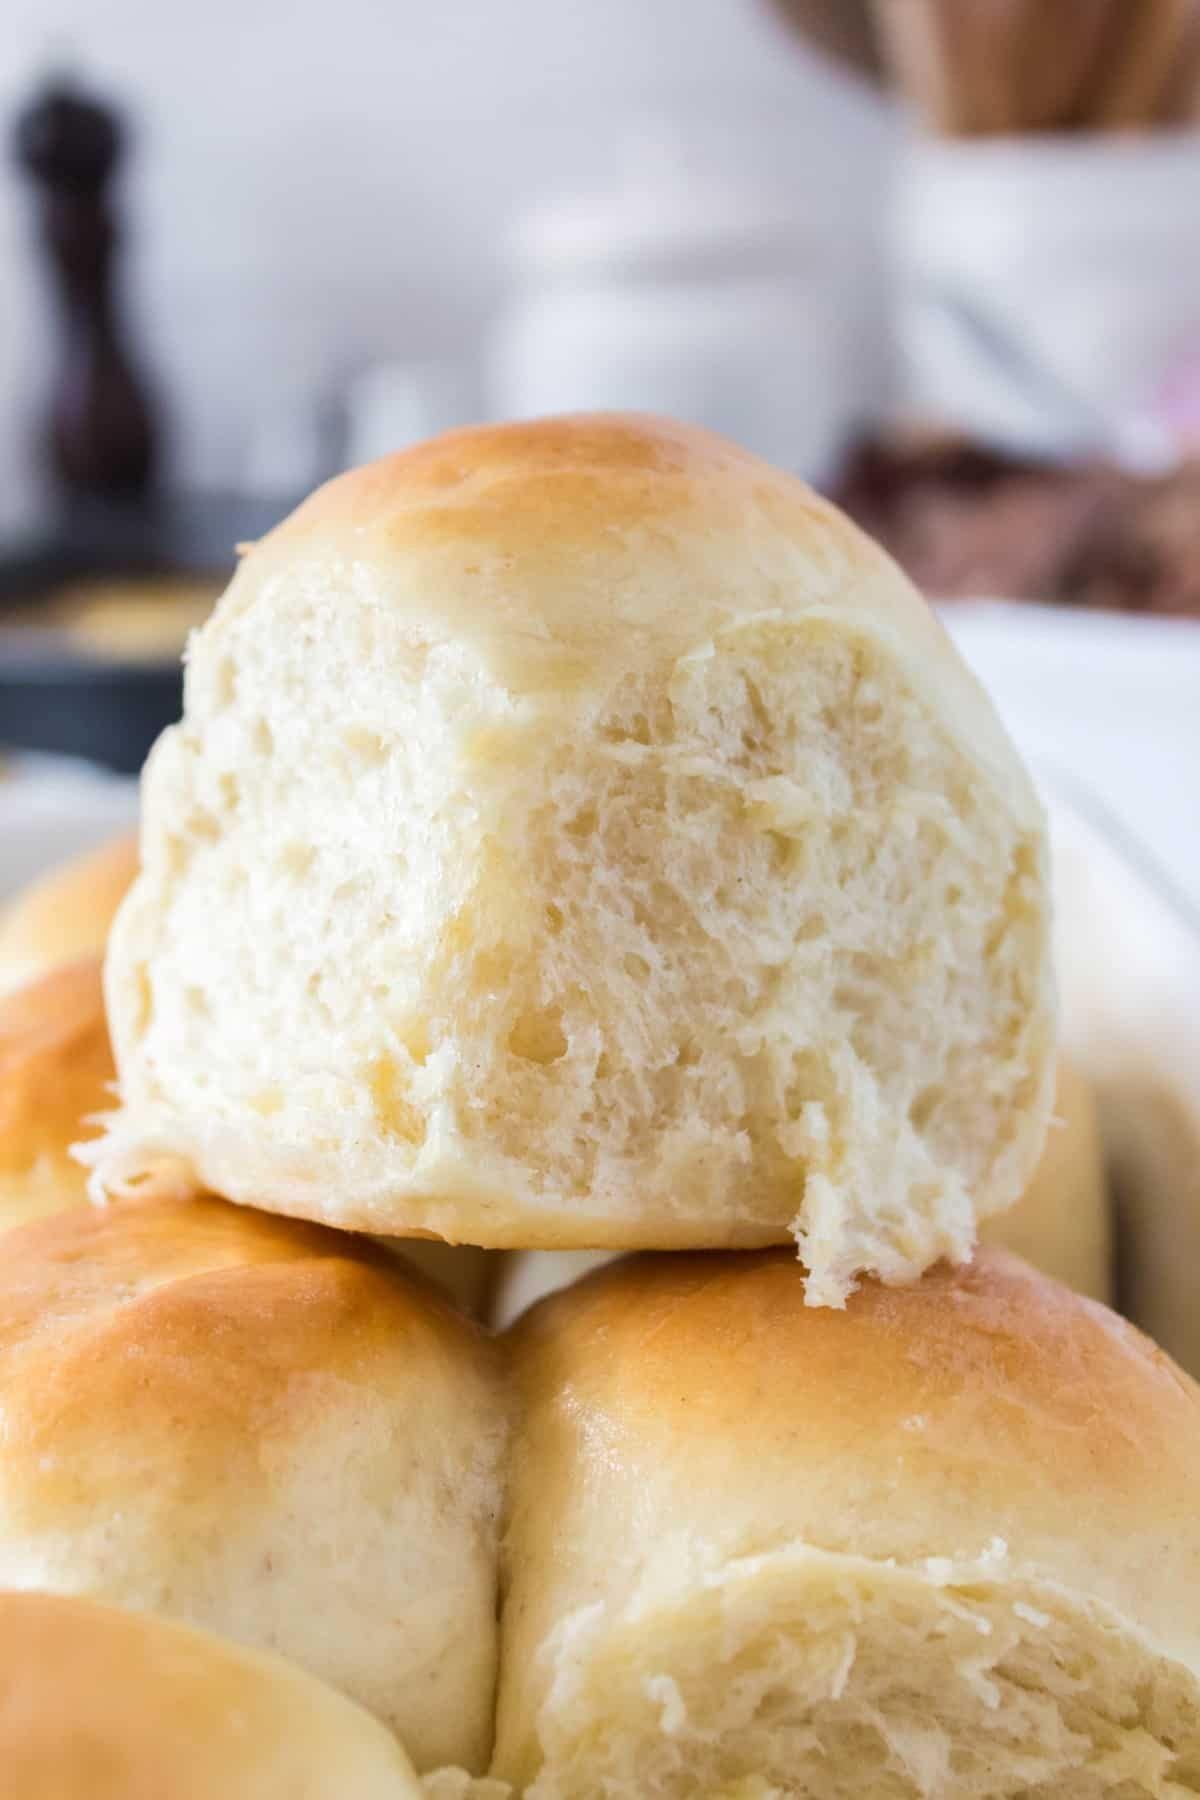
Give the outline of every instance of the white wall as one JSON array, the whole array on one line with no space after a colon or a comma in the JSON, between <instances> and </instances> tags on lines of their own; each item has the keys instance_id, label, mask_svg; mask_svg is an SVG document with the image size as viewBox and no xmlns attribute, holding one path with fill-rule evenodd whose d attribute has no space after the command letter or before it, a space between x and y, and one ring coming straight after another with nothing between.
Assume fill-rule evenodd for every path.
<instances>
[{"instance_id":1,"label":"white wall","mask_svg":"<svg viewBox=\"0 0 1200 1800\"><path fill-rule=\"evenodd\" d=\"M621 125L641 107L661 110L699 138L719 128L793 187L800 218L860 220L876 184L885 131L858 93L802 57L757 0L214 0L197 7L167 0L0 0L0 112L5 120L49 57L69 55L88 78L135 109L142 125L127 190L131 300L175 417L178 470L186 480L221 484L244 476L256 437L287 432L360 365L376 357L458 353L472 346L501 289L499 234L516 205L605 177ZM0 516L12 506L15 447L39 379L46 321L30 268L26 198L7 160L0 174Z\"/></svg>"}]
</instances>

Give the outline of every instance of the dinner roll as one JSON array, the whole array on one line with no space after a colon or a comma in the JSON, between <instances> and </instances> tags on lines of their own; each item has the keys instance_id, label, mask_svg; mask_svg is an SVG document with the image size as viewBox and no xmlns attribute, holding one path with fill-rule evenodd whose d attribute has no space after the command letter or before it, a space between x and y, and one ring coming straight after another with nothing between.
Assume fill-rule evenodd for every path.
<instances>
[{"instance_id":1,"label":"dinner roll","mask_svg":"<svg viewBox=\"0 0 1200 1800\"><path fill-rule=\"evenodd\" d=\"M1177 1799L1200 1791L1200 1390L1132 1326L997 1249L981 1249L972 1265L940 1266L906 1289L866 1283L842 1311L804 1307L800 1270L787 1252L627 1258L533 1308L511 1339L522 1414L513 1460L495 1772L534 1800L835 1797L923 1800Z\"/></svg>"},{"instance_id":2,"label":"dinner roll","mask_svg":"<svg viewBox=\"0 0 1200 1800\"><path fill-rule=\"evenodd\" d=\"M1054 807L1056 934L1064 1019L1070 1052L1097 1092L1106 1160L1117 1207L1118 1274L1122 1308L1194 1375L1200 1376L1200 994L1200 922L1151 867L1135 860L1136 851L1064 801Z\"/></svg>"},{"instance_id":3,"label":"dinner roll","mask_svg":"<svg viewBox=\"0 0 1200 1800\"><path fill-rule=\"evenodd\" d=\"M103 951L114 915L137 871L137 839L130 833L59 866L21 893L0 914L0 990L22 985L57 965Z\"/></svg>"},{"instance_id":4,"label":"dinner roll","mask_svg":"<svg viewBox=\"0 0 1200 1800\"><path fill-rule=\"evenodd\" d=\"M1017 1198L1039 1155L1054 1073L1043 822L1032 788L987 700L922 600L883 553L805 486L706 432L652 419L600 415L455 433L333 481L250 553L189 656L183 721L156 746L143 782L142 872L115 926L106 978L123 1099L99 1172L111 1192L157 1150L183 1155L198 1181L235 1199L351 1227L501 1247L754 1245L797 1237L815 1301L838 1303L863 1269L897 1282L973 1245L977 1220Z\"/></svg>"},{"instance_id":5,"label":"dinner roll","mask_svg":"<svg viewBox=\"0 0 1200 1800\"><path fill-rule=\"evenodd\" d=\"M0 1780L5 1800L186 1800L403 1800L420 1800L420 1787L400 1746L376 1719L278 1657L248 1652L206 1633L82 1600L32 1592L0 1594Z\"/></svg>"},{"instance_id":6,"label":"dinner roll","mask_svg":"<svg viewBox=\"0 0 1200 1800\"><path fill-rule=\"evenodd\" d=\"M115 1073L104 1010L100 958L88 957L61 966L0 998L0 1229L86 1201L87 1173L72 1148L86 1150L97 1129L95 1119L111 1108ZM416 1240L388 1240L389 1247L400 1246L405 1264L414 1265L472 1316L481 1316L492 1277L490 1253L468 1247ZM168 1159L144 1169L143 1190L150 1187L160 1196L180 1190L178 1165Z\"/></svg>"},{"instance_id":7,"label":"dinner roll","mask_svg":"<svg viewBox=\"0 0 1200 1800\"><path fill-rule=\"evenodd\" d=\"M489 1754L496 1661L496 1536L505 1411L490 1341L390 1258L358 1240L209 1200L135 1202L102 1212L82 1208L8 1234L0 1264L0 1587L43 1588L178 1617L254 1647L276 1649L360 1702L397 1730L419 1768L452 1762L478 1773Z\"/></svg>"},{"instance_id":8,"label":"dinner roll","mask_svg":"<svg viewBox=\"0 0 1200 1800\"><path fill-rule=\"evenodd\" d=\"M1060 1059L1054 1112L1043 1155L1031 1182L1016 1206L983 1222L982 1239L1017 1251L1037 1268L1096 1300L1111 1301L1113 1288L1109 1205L1095 1104L1089 1085L1065 1059ZM495 1328L507 1328L534 1302L614 1258L611 1251L517 1251L500 1256L486 1314Z\"/></svg>"},{"instance_id":9,"label":"dinner roll","mask_svg":"<svg viewBox=\"0 0 1200 1800\"><path fill-rule=\"evenodd\" d=\"M981 1240L1010 1249L1077 1292L1108 1303L1114 1298L1114 1279L1111 1216L1096 1102L1089 1083L1067 1058L1059 1058L1054 1111L1041 1160L1024 1194L1014 1207L983 1222Z\"/></svg>"},{"instance_id":10,"label":"dinner roll","mask_svg":"<svg viewBox=\"0 0 1200 1800\"><path fill-rule=\"evenodd\" d=\"M0 1229L85 1201L86 1172L70 1154L71 1144L94 1135L93 1117L111 1107L115 1075L104 1013L100 963L96 956L65 964L0 998Z\"/></svg>"}]
</instances>

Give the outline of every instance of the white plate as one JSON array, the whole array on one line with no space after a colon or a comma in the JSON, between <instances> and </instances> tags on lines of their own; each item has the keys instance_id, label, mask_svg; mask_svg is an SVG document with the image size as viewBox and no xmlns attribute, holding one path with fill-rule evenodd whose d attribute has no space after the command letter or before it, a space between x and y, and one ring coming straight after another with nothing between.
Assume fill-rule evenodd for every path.
<instances>
[{"instance_id":1,"label":"white plate","mask_svg":"<svg viewBox=\"0 0 1200 1800\"><path fill-rule=\"evenodd\" d=\"M1091 814L1101 807L1120 837L1139 848L1139 861L1155 864L1166 882L1200 908L1200 624L998 603L946 606L941 614L962 652L991 693L1017 745L1039 773L1051 775L1059 788L1087 793Z\"/></svg>"},{"instance_id":2,"label":"white plate","mask_svg":"<svg viewBox=\"0 0 1200 1800\"><path fill-rule=\"evenodd\" d=\"M137 782L105 773L81 761L31 756L0 760L0 902L52 866L132 827L137 817Z\"/></svg>"}]
</instances>

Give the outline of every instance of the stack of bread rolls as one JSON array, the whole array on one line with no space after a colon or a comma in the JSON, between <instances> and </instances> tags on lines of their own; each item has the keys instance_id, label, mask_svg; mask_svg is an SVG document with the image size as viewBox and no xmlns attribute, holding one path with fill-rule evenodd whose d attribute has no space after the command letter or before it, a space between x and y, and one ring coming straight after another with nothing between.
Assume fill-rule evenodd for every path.
<instances>
[{"instance_id":1,"label":"stack of bread rolls","mask_svg":"<svg viewBox=\"0 0 1200 1800\"><path fill-rule=\"evenodd\" d=\"M1056 1050L1046 828L1028 779L983 696L916 593L878 550L802 485L707 434L644 418L579 418L456 434L335 481L249 554L189 653L184 712L146 766L140 845L114 850L114 885L76 867L0 919L0 962L27 978L0 1005L0 1766L6 1796L447 1800L1041 1799L1200 1794L1200 1391L1135 1328L1111 1312L1108 1219L1093 1096Z\"/></svg>"}]
</instances>

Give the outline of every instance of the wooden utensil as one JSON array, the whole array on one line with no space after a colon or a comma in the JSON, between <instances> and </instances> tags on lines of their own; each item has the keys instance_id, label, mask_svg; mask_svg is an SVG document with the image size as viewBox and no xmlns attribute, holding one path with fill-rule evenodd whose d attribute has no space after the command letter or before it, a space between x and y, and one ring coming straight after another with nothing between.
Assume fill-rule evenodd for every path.
<instances>
[{"instance_id":1,"label":"wooden utensil","mask_svg":"<svg viewBox=\"0 0 1200 1800\"><path fill-rule=\"evenodd\" d=\"M1149 129L1195 118L1200 110L1200 0L872 0L875 30L885 66L885 82L897 89L926 128L949 135L991 136L1065 130L1095 131Z\"/></svg>"},{"instance_id":2,"label":"wooden utensil","mask_svg":"<svg viewBox=\"0 0 1200 1800\"><path fill-rule=\"evenodd\" d=\"M872 0L876 28L891 80L909 100L923 124L936 131L952 135L963 128L962 97L953 79L953 65L946 40L944 17L934 0Z\"/></svg>"},{"instance_id":3,"label":"wooden utensil","mask_svg":"<svg viewBox=\"0 0 1200 1800\"><path fill-rule=\"evenodd\" d=\"M1089 115L1090 99L1105 68L1114 25L1113 0L1055 0L1048 6L1044 0L1023 0L1018 23L1022 53L1015 80L1013 115L1021 131L1042 132L1081 126Z\"/></svg>"},{"instance_id":4,"label":"wooden utensil","mask_svg":"<svg viewBox=\"0 0 1200 1800\"><path fill-rule=\"evenodd\" d=\"M869 0L767 0L771 10L810 42L847 65L856 73L878 83L883 77L883 60Z\"/></svg>"},{"instance_id":5,"label":"wooden utensil","mask_svg":"<svg viewBox=\"0 0 1200 1800\"><path fill-rule=\"evenodd\" d=\"M1103 130L1131 129L1159 119L1194 16L1194 0L1137 0L1137 5L1126 5L1120 53L1112 56L1109 77L1102 87L1091 123Z\"/></svg>"}]
</instances>

